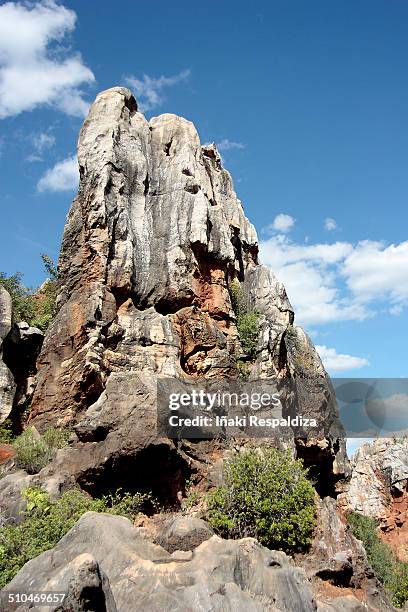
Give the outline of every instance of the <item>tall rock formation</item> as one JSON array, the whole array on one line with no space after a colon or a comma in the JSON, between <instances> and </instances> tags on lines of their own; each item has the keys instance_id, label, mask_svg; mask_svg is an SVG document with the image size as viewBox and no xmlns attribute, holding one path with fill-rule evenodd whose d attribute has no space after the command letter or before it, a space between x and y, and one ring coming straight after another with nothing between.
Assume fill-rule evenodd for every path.
<instances>
[{"instance_id":1,"label":"tall rock formation","mask_svg":"<svg viewBox=\"0 0 408 612\"><path fill-rule=\"evenodd\" d=\"M259 262L256 231L246 218L215 145L202 146L192 122L169 113L148 120L137 110L137 104L129 89L115 87L98 95L82 128L78 146L80 189L67 218L59 263L60 285L58 315L47 333L38 362L38 381L31 409L31 420L40 430L50 426L74 425L79 440L75 462L89 487L90 471L95 476L103 467L106 482L115 466L117 476L120 458L159 443L155 436L155 378L162 375L183 378L237 376L236 357L242 351L231 301L231 283L239 281L248 304L260 312L258 345L250 377L295 376L319 380L318 393L311 394L304 413L324 419L327 435L324 440L298 444L298 451L309 465L320 464L322 480L345 475L343 434L324 369L313 345L301 329L293 325L294 313L281 283Z\"/></svg>"}]
</instances>

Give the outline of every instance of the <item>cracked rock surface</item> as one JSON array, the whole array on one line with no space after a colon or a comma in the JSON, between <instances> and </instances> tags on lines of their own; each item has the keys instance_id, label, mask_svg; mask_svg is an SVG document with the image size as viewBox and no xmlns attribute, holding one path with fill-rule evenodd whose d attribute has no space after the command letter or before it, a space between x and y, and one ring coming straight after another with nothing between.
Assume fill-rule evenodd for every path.
<instances>
[{"instance_id":1,"label":"cracked rock surface","mask_svg":"<svg viewBox=\"0 0 408 612\"><path fill-rule=\"evenodd\" d=\"M154 385L157 375L191 379L237 376L237 355L242 352L231 300L231 283L240 282L248 306L260 312L258 341L251 369L251 378L298 375L318 381L317 389L303 407L303 414L312 417L317 414L326 427L324 445L311 443L303 453L308 464L315 456L324 457L327 478L341 478L347 469L343 435L324 368L308 336L293 323L294 315L284 288L270 270L259 263L257 235L234 191L230 174L223 167L215 145L201 146L195 127L185 119L168 113L146 121L129 89L115 87L98 95L81 130L78 146L80 185L66 222L59 263L60 285L57 316L47 333L38 361L37 384L31 407L30 420L40 431L50 426L75 426L82 443L107 441L111 453L115 435L122 448L124 438L130 447L147 445L155 430L154 389L146 396L133 379ZM120 411L114 403L121 396ZM141 428L140 417L145 417Z\"/></svg>"}]
</instances>

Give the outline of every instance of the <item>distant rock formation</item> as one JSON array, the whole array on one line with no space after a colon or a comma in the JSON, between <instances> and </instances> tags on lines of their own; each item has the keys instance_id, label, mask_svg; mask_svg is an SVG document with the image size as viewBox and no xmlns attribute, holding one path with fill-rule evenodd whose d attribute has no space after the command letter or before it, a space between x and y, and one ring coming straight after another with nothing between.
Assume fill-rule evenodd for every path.
<instances>
[{"instance_id":1,"label":"distant rock formation","mask_svg":"<svg viewBox=\"0 0 408 612\"><path fill-rule=\"evenodd\" d=\"M348 509L352 510L376 519L384 519L387 515L392 498L404 496L408 489L408 439L395 440L386 438L376 440L372 443L367 442L357 450L351 461L352 469L352 476L346 488L346 492L341 496Z\"/></svg>"},{"instance_id":2,"label":"distant rock formation","mask_svg":"<svg viewBox=\"0 0 408 612\"><path fill-rule=\"evenodd\" d=\"M351 510L378 520L380 528L379 532L383 540L389 543L399 557L403 560L408 561L408 439L377 439L372 444L367 443L360 447L351 460L352 468L352 476L346 487L345 492L341 494L339 501L347 511Z\"/></svg>"},{"instance_id":3,"label":"distant rock formation","mask_svg":"<svg viewBox=\"0 0 408 612\"><path fill-rule=\"evenodd\" d=\"M12 323L12 301L8 292L0 285L0 423L4 422L11 415L18 429L18 423L25 409L29 406L35 386L36 363L42 344L44 336L40 330L34 327L30 327L26 322Z\"/></svg>"},{"instance_id":4,"label":"distant rock formation","mask_svg":"<svg viewBox=\"0 0 408 612\"><path fill-rule=\"evenodd\" d=\"M15 384L13 376L3 359L3 348L4 340L8 334L11 328L12 312L12 308L11 297L4 288L0 286L0 423L4 421L9 415L12 409L15 390Z\"/></svg>"},{"instance_id":5,"label":"distant rock formation","mask_svg":"<svg viewBox=\"0 0 408 612\"><path fill-rule=\"evenodd\" d=\"M3 346L3 351L4 359L11 371L14 379L16 388L13 403L13 412L12 417L17 429L19 429L19 421L26 416L24 413L29 408L36 382L36 361L41 349L44 338L44 334L41 330L23 321L14 324L4 341Z\"/></svg>"}]
</instances>

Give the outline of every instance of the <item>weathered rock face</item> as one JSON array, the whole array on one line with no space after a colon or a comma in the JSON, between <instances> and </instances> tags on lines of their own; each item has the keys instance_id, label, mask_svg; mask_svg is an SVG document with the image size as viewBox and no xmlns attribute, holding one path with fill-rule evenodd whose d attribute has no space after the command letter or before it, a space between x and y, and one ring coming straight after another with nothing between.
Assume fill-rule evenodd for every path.
<instances>
[{"instance_id":1,"label":"weathered rock face","mask_svg":"<svg viewBox=\"0 0 408 612\"><path fill-rule=\"evenodd\" d=\"M397 498L402 496L406 493L408 485L408 440L404 439L398 442L391 439L378 439L371 444L367 443L359 448L352 459L352 475L345 492L340 498L347 508L373 518L381 520L387 518L392 498Z\"/></svg>"},{"instance_id":2,"label":"weathered rock face","mask_svg":"<svg viewBox=\"0 0 408 612\"><path fill-rule=\"evenodd\" d=\"M230 176L221 166L215 146L201 148L194 125L175 115L163 115L148 122L136 109L136 102L127 89L115 88L98 96L81 131L78 148L81 182L79 192L68 217L59 264L61 277L60 312L47 338L40 361L40 377L33 404L33 414L38 422L69 419L100 396L111 373L132 370L180 376L184 373L212 375L232 374L237 335L228 287L232 278L248 279L253 300L261 293L275 328L265 335L265 350L270 344L275 350L293 314L284 290L257 262L257 241L254 229L244 216L241 204L234 193ZM267 349L262 368L276 373L277 365ZM59 405L58 414L52 409Z\"/></svg>"},{"instance_id":3,"label":"weathered rock face","mask_svg":"<svg viewBox=\"0 0 408 612\"><path fill-rule=\"evenodd\" d=\"M16 426L18 426L18 422L29 405L35 388L36 361L42 346L44 335L40 329L30 326L25 322L20 322L14 324L11 330L5 339L3 345L3 349L4 359L11 371L16 385L13 406L13 420Z\"/></svg>"},{"instance_id":4,"label":"weathered rock face","mask_svg":"<svg viewBox=\"0 0 408 612\"><path fill-rule=\"evenodd\" d=\"M360 447L352 459L352 475L343 493L339 496L339 501L347 511L355 511L375 519L379 522L378 532L382 540L388 543L400 559L404 561L408 561L408 440L379 439L371 444L367 443Z\"/></svg>"},{"instance_id":5,"label":"weathered rock face","mask_svg":"<svg viewBox=\"0 0 408 612\"><path fill-rule=\"evenodd\" d=\"M393 608L387 601L384 591L368 563L363 544L353 536L348 528L346 519L339 509L336 500L327 497L318 501L318 516L317 525L311 547L307 554L298 558L298 563L304 568L309 579L317 581L324 587L332 586L337 588L340 595L346 588L354 593L364 593L365 605L375 610L392 610Z\"/></svg>"},{"instance_id":6,"label":"weathered rock face","mask_svg":"<svg viewBox=\"0 0 408 612\"><path fill-rule=\"evenodd\" d=\"M163 548L143 538L126 518L87 512L56 546L25 565L8 586L9 591L18 591L29 585L31 590L68 592L67 601L57 610L104 610L108 612L134 610L189 612L194 610L247 612L267 610L286 612L297 610L312 612L318 607L304 571L294 566L284 553L266 549L250 538L234 541L213 536L196 547L194 551L175 551L171 554ZM335 599L321 604L320 610L341 609ZM359 602L351 596L349 610L360 610ZM29 608L10 605L10 612L17 609L21 612ZM85 596L92 597L86 608Z\"/></svg>"},{"instance_id":7,"label":"weathered rock face","mask_svg":"<svg viewBox=\"0 0 408 612\"><path fill-rule=\"evenodd\" d=\"M232 281L240 283L247 303L260 312L258 345L250 376L257 377L301 375L319 380L317 393L311 394L303 412L307 417L317 413L327 428L325 441L298 446L307 464L314 465L317 454L323 468L321 480L341 477L346 472L343 434L321 362L305 332L293 325L293 312L282 285L259 263L256 231L245 217L228 172L224 170L215 145L201 146L194 126L185 119L167 113L148 122L137 110L136 101L126 88L112 88L97 96L81 131L78 146L80 189L67 218L59 264L60 279L59 312L48 332L38 362L38 381L31 408L31 419L38 429L74 423L81 444L88 445L81 457L90 456L90 445L100 457L112 457L112 453L131 453L153 442L155 430L155 378L160 375L184 378L237 376L236 355L242 353L230 294ZM94 464L94 472L99 471L99 458Z\"/></svg>"},{"instance_id":8,"label":"weathered rock face","mask_svg":"<svg viewBox=\"0 0 408 612\"><path fill-rule=\"evenodd\" d=\"M0 286L0 424L9 416L12 409L15 390L15 385L13 375L3 360L3 343L11 328L12 305L10 296L4 288Z\"/></svg>"}]
</instances>

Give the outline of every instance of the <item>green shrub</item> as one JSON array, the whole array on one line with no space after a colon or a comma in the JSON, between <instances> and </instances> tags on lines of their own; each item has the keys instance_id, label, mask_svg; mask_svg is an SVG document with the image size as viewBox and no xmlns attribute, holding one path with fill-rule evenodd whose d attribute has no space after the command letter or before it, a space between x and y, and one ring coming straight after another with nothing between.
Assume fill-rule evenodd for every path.
<instances>
[{"instance_id":1,"label":"green shrub","mask_svg":"<svg viewBox=\"0 0 408 612\"><path fill-rule=\"evenodd\" d=\"M12 322L24 321L22 320L29 322L33 317L35 313L35 306L29 291L22 283L22 275L19 271L13 275L9 276L2 272L0 272L0 285L4 287L10 295L12 303Z\"/></svg>"},{"instance_id":2,"label":"green shrub","mask_svg":"<svg viewBox=\"0 0 408 612\"><path fill-rule=\"evenodd\" d=\"M10 444L14 438L11 421L7 419L7 420L3 422L0 426L0 443L6 444Z\"/></svg>"},{"instance_id":3,"label":"green shrub","mask_svg":"<svg viewBox=\"0 0 408 612\"><path fill-rule=\"evenodd\" d=\"M137 493L133 495L127 493L121 496L120 491L113 496L106 496L100 499L92 499L77 489L73 489L66 492L57 500L51 500L46 492L38 488L30 488L25 490L23 494L27 501L27 507L24 513L24 521L16 525L7 525L0 528L0 588L4 587L16 574L26 562L56 545L61 538L68 532L80 517L87 511L104 512L123 515L133 519L151 497L147 494Z\"/></svg>"},{"instance_id":4,"label":"green shrub","mask_svg":"<svg viewBox=\"0 0 408 612\"><path fill-rule=\"evenodd\" d=\"M22 274L18 272L10 277L4 273L0 272L0 285L4 287L10 294L12 301L12 318L13 322L25 321L30 325L36 327L45 332L50 323L55 316L57 310L56 306L57 290L57 271L55 266L50 257L44 254L41 255L45 270L49 277L45 283L38 289L33 291L24 286L22 279Z\"/></svg>"},{"instance_id":5,"label":"green shrub","mask_svg":"<svg viewBox=\"0 0 408 612\"><path fill-rule=\"evenodd\" d=\"M259 323L260 313L253 309L249 308L245 301L244 295L238 281L234 281L231 285L230 289L231 303L236 316L237 328L243 352L252 359L255 359L259 335Z\"/></svg>"},{"instance_id":6,"label":"green shrub","mask_svg":"<svg viewBox=\"0 0 408 612\"><path fill-rule=\"evenodd\" d=\"M390 596L394 605L401 608L408 599L408 564L399 562L389 546L380 539L377 532L378 523L373 519L355 512L348 514L348 522L354 536L362 542L366 551L367 558L376 576L383 585Z\"/></svg>"},{"instance_id":7,"label":"green shrub","mask_svg":"<svg viewBox=\"0 0 408 612\"><path fill-rule=\"evenodd\" d=\"M26 470L29 474L33 474L37 473L51 461L57 449L64 447L68 442L70 432L66 430L48 429L41 437L33 428L29 427L19 436L13 442L13 446L16 451L15 461L17 466Z\"/></svg>"},{"instance_id":8,"label":"green shrub","mask_svg":"<svg viewBox=\"0 0 408 612\"><path fill-rule=\"evenodd\" d=\"M377 578L384 584L389 581L392 575L394 566L394 557L389 547L381 541L377 533L377 522L373 519L355 512L351 512L348 517L348 522L351 528L353 535L358 539L362 541L367 554L367 558Z\"/></svg>"},{"instance_id":9,"label":"green shrub","mask_svg":"<svg viewBox=\"0 0 408 612\"><path fill-rule=\"evenodd\" d=\"M403 607L408 600L408 563L405 562L401 563L397 563L391 580L388 586L389 590L392 595L392 600L393 604L397 607Z\"/></svg>"},{"instance_id":10,"label":"green shrub","mask_svg":"<svg viewBox=\"0 0 408 612\"><path fill-rule=\"evenodd\" d=\"M245 361L240 360L242 359L237 358L235 361L235 366L238 374L241 379L246 380L249 378L250 374L250 365Z\"/></svg>"},{"instance_id":11,"label":"green shrub","mask_svg":"<svg viewBox=\"0 0 408 612\"><path fill-rule=\"evenodd\" d=\"M264 545L289 551L300 550L308 545L315 522L316 505L314 488L307 478L307 473L300 461L292 458L290 453L264 447L265 448L251 448L235 455L226 463L224 473L225 485L216 488L207 498L207 518L216 531L226 537L238 538L250 536L257 538Z\"/></svg>"},{"instance_id":12,"label":"green shrub","mask_svg":"<svg viewBox=\"0 0 408 612\"><path fill-rule=\"evenodd\" d=\"M54 318L57 311L56 307L57 289L57 285L55 281L51 280L47 280L31 299L34 301L35 307L33 315L28 322L31 326L39 328L41 331L45 332L51 322Z\"/></svg>"}]
</instances>

